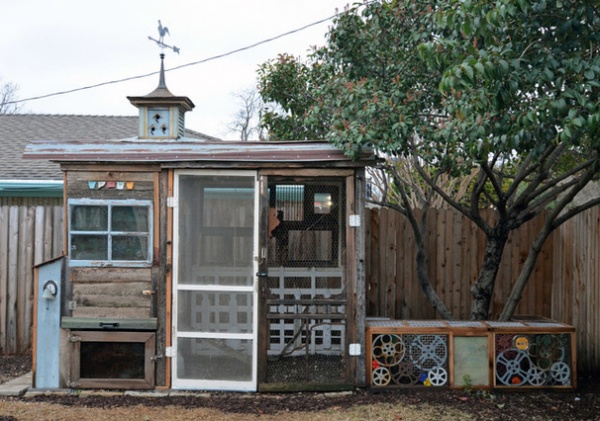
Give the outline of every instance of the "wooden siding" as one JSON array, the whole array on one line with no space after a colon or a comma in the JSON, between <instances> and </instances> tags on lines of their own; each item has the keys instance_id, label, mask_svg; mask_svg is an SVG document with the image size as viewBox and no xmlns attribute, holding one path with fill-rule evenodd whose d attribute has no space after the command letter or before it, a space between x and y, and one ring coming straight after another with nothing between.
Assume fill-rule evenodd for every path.
<instances>
[{"instance_id":1,"label":"wooden siding","mask_svg":"<svg viewBox=\"0 0 600 421\"><path fill-rule=\"evenodd\" d=\"M94 199L115 199L154 200L154 174L150 172L140 172L118 171L113 171L72 171L67 174L67 197L71 199L79 198ZM125 188L121 190L114 187L110 188L106 185L101 188L91 189L88 182L126 182L133 183L133 188L129 189Z\"/></svg>"},{"instance_id":2,"label":"wooden siding","mask_svg":"<svg viewBox=\"0 0 600 421\"><path fill-rule=\"evenodd\" d=\"M33 329L34 281L33 266L63 254L63 206L43 205L35 205L33 200L27 205L0 206L0 354L10 354L27 352L31 348Z\"/></svg>"},{"instance_id":3,"label":"wooden siding","mask_svg":"<svg viewBox=\"0 0 600 421\"><path fill-rule=\"evenodd\" d=\"M154 292L152 287L151 268L71 268L72 298L75 303L75 307L72 312L72 317L84 317L99 318L103 317L120 318L143 318L154 317L151 313L151 305Z\"/></svg>"}]
</instances>

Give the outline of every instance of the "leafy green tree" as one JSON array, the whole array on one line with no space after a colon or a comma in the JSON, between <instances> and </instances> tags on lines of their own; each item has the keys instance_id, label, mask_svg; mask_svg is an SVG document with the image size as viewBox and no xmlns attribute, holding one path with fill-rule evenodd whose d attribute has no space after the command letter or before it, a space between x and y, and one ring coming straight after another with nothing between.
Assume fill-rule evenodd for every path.
<instances>
[{"instance_id":1,"label":"leafy green tree","mask_svg":"<svg viewBox=\"0 0 600 421\"><path fill-rule=\"evenodd\" d=\"M542 0L421 1L397 0L360 4L339 17L330 31L327 46L315 51L303 65L309 74L292 75L276 63L261 75L262 87L281 77L287 85L304 87L302 107L278 118L293 126L319 133L352 156L366 146L375 148L392 163L408 159L420 178L419 185L427 187L420 196L425 212L436 194L473 221L485 233L487 241L482 268L472 287L471 319L487 319L503 250L510 232L545 211L545 221L532 246L500 319L511 318L543 245L553 230L575 215L600 203L600 198L590 197L574 206L573 199L600 171L600 15L596 1ZM421 285L440 315L447 318L453 317L437 297L426 274L423 240L424 216L418 221L410 194L415 192L415 183L388 164L389 178L402 199L400 204L384 196L383 201L407 215L417 236L417 260ZM468 199L457 197L457 189L447 189L441 180L461 177L474 175ZM482 203L494 208L498 216L491 222L481 214ZM270 130L290 133L285 125L273 120L265 122ZM277 95L270 91L271 100L278 101Z\"/></svg>"}]
</instances>

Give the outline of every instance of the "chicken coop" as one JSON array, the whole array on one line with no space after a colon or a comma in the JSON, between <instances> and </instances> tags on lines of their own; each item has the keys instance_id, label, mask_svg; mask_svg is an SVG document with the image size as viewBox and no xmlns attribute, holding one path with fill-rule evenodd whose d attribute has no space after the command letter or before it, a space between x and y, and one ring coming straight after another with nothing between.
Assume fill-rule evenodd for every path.
<instances>
[{"instance_id":1,"label":"chicken coop","mask_svg":"<svg viewBox=\"0 0 600 421\"><path fill-rule=\"evenodd\" d=\"M48 140L30 143L23 157L59 162L65 175L64 203L66 227L64 261L38 267L37 316L40 326L50 320L48 329L37 331L34 380L44 387L207 390L321 390L350 388L365 383L364 168L375 161L372 151L366 150L354 161L326 142L226 142L185 131L183 114L195 107L189 98L173 95L165 86L163 73L158 88L146 96L128 98L139 111L139 134L135 138L94 141L57 142ZM48 348L40 346L46 336L58 338ZM50 292L46 284L50 279L55 284Z\"/></svg>"}]
</instances>

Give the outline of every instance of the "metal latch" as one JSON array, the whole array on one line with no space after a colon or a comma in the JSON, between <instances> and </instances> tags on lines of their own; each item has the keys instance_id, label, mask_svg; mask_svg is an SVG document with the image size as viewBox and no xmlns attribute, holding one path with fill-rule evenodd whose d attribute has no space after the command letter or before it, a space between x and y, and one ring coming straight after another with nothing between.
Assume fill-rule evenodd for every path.
<instances>
[{"instance_id":1,"label":"metal latch","mask_svg":"<svg viewBox=\"0 0 600 421\"><path fill-rule=\"evenodd\" d=\"M157 362L157 360L162 359L165 357L162 355L156 355L151 357L150 356L150 360L154 362Z\"/></svg>"}]
</instances>

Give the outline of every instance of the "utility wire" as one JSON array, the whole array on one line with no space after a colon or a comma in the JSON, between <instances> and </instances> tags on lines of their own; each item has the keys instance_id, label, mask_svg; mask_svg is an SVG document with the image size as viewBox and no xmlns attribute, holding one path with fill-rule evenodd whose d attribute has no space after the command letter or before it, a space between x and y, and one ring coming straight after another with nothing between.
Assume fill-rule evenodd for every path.
<instances>
[{"instance_id":1,"label":"utility wire","mask_svg":"<svg viewBox=\"0 0 600 421\"><path fill-rule=\"evenodd\" d=\"M332 19L339 15L341 13L337 13L331 16L284 33L255 43L247 46L243 47L218 55L201 60L188 63L164 70L166 71L164 72L176 70L186 67L193 66L222 58L248 50L284 37L304 30ZM100 83L83 87L23 99L9 101L3 104L15 104L28 101L32 101L55 96L63 95L107 85L120 83L122 82L149 77L160 73L160 71L155 71L150 73Z\"/></svg>"}]
</instances>

